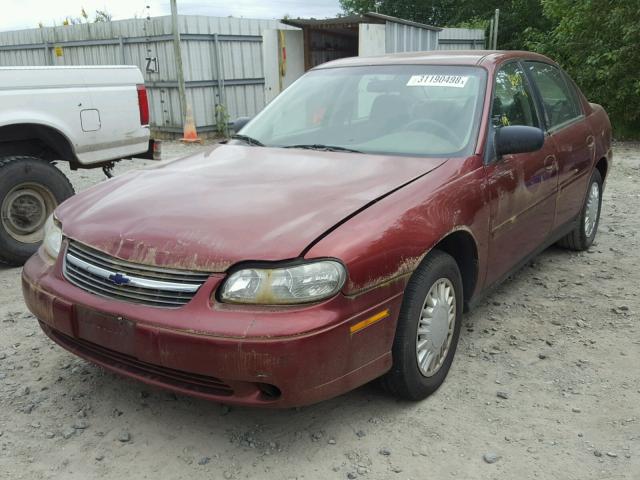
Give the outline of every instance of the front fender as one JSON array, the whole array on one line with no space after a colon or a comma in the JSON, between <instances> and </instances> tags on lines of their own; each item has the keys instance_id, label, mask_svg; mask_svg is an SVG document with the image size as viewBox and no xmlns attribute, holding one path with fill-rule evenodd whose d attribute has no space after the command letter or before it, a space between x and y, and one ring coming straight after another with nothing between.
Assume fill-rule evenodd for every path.
<instances>
[{"instance_id":1,"label":"front fender","mask_svg":"<svg viewBox=\"0 0 640 480\"><path fill-rule=\"evenodd\" d=\"M341 259L348 266L349 276L343 291L346 295L353 296L381 286L389 286L392 292L403 290L410 275L428 252L450 233L462 229L468 231L475 239L478 252L479 272L477 286L483 282L483 267L487 252L489 210L485 192L485 178L480 157L475 156L465 160L454 160L369 207L326 236L308 251L306 257L311 258L327 256Z\"/></svg>"}]
</instances>

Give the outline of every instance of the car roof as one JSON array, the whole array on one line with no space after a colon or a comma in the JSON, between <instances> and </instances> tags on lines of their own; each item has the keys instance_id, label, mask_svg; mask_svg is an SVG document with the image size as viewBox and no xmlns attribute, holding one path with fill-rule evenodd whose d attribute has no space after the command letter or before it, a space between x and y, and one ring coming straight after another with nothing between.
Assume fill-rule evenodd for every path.
<instances>
[{"instance_id":1,"label":"car roof","mask_svg":"<svg viewBox=\"0 0 640 480\"><path fill-rule=\"evenodd\" d=\"M344 58L328 62L318 66L314 69L356 66L377 65L405 65L409 64L420 65L451 65L474 66L479 65L487 67L493 66L509 59L528 59L554 63L549 58L536 53L524 51L469 50L455 50L451 51L432 51L399 53L367 57L354 57Z\"/></svg>"}]
</instances>

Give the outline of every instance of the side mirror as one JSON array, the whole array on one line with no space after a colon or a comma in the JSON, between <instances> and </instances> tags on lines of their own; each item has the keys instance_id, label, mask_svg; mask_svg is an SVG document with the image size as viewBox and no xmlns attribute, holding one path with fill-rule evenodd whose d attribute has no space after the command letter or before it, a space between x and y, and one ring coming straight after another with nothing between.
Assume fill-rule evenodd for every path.
<instances>
[{"instance_id":1,"label":"side mirror","mask_svg":"<svg viewBox=\"0 0 640 480\"><path fill-rule=\"evenodd\" d=\"M495 149L498 156L513 154L533 152L541 149L544 144L545 138L544 132L539 128L527 126L504 126L496 129L495 138Z\"/></svg>"},{"instance_id":2,"label":"side mirror","mask_svg":"<svg viewBox=\"0 0 640 480\"><path fill-rule=\"evenodd\" d=\"M238 118L232 122L230 126L233 131L237 133L239 131L253 118L251 117L240 117Z\"/></svg>"}]
</instances>

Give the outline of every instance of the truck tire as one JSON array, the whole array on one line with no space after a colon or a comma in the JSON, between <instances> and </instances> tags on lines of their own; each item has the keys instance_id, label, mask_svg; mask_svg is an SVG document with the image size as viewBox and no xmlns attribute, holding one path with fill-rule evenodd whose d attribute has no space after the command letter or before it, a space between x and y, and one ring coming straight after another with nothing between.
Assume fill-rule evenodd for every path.
<instances>
[{"instance_id":1,"label":"truck tire","mask_svg":"<svg viewBox=\"0 0 640 480\"><path fill-rule=\"evenodd\" d=\"M37 251L44 237L44 225L48 217L59 204L74 194L72 185L62 172L53 165L37 157L31 156L16 155L0 157L0 263L15 266L23 265L29 257Z\"/></svg>"}]
</instances>

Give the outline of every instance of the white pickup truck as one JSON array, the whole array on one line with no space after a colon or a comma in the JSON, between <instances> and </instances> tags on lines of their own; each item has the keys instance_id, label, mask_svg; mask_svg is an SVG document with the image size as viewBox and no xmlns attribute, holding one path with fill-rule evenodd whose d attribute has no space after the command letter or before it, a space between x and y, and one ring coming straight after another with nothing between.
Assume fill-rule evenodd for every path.
<instances>
[{"instance_id":1,"label":"white pickup truck","mask_svg":"<svg viewBox=\"0 0 640 480\"><path fill-rule=\"evenodd\" d=\"M67 162L71 169L104 167L107 174L114 161L126 158L150 158L149 112L147 96L141 71L136 66L79 66L75 67L0 67L0 263L19 266L36 251L43 238L43 231L46 220L58 204L74 194L73 187L61 171L54 166L59 162Z\"/></svg>"}]
</instances>

